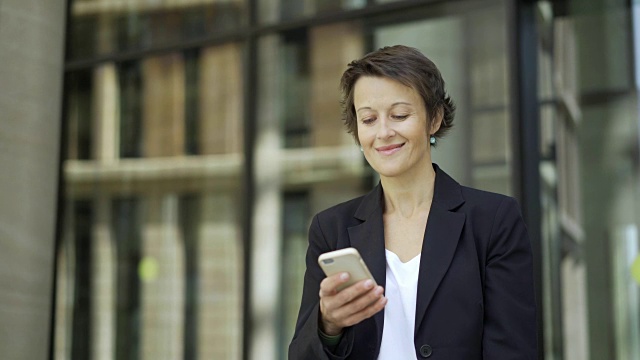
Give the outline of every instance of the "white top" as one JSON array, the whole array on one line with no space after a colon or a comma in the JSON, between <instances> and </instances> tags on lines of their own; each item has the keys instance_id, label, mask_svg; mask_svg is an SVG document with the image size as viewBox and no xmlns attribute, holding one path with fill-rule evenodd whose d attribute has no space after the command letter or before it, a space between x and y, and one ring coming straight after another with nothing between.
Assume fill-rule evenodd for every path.
<instances>
[{"instance_id":1,"label":"white top","mask_svg":"<svg viewBox=\"0 0 640 360\"><path fill-rule=\"evenodd\" d=\"M417 359L414 346L415 315L417 296L417 286L421 254L405 263L401 262L397 255L391 251L385 249L386 259L386 282L385 295L388 300L384 310L384 324L380 352L377 360Z\"/></svg>"}]
</instances>

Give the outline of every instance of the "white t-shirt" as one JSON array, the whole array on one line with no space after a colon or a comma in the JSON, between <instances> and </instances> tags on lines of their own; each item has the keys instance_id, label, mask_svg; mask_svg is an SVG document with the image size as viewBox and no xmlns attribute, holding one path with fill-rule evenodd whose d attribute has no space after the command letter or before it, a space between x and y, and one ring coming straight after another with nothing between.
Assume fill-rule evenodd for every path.
<instances>
[{"instance_id":1,"label":"white t-shirt","mask_svg":"<svg viewBox=\"0 0 640 360\"><path fill-rule=\"evenodd\" d=\"M417 296L417 285L420 265L421 253L404 264L397 255L391 251L385 249L386 259L386 282L385 295L388 300L384 310L384 324L380 352L377 360L417 359L414 346L415 313Z\"/></svg>"}]
</instances>

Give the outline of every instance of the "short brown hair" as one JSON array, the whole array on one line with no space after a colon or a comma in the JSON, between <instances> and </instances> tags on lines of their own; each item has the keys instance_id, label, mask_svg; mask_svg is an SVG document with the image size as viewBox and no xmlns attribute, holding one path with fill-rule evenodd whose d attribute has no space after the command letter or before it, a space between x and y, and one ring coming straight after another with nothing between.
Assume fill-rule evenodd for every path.
<instances>
[{"instance_id":1,"label":"short brown hair","mask_svg":"<svg viewBox=\"0 0 640 360\"><path fill-rule=\"evenodd\" d=\"M452 127L455 110L455 105L445 91L445 84L440 72L434 63L415 48L399 45L381 48L366 55L361 59L352 61L342 76L340 83L343 120L348 132L354 137L355 141L359 144L357 132L357 119L354 104L354 92L355 84L360 77L365 76L385 77L399 82L406 86L413 88L423 100L428 116L427 128L430 128L438 113L442 113L442 121L440 129L433 135L440 138Z\"/></svg>"}]
</instances>

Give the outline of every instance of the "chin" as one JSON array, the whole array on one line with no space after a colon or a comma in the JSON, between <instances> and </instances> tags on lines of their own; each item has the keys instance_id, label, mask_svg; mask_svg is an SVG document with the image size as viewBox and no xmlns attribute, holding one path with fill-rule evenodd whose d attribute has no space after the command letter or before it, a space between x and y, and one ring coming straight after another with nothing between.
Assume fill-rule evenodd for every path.
<instances>
[{"instance_id":1,"label":"chin","mask_svg":"<svg viewBox=\"0 0 640 360\"><path fill-rule=\"evenodd\" d=\"M406 169L401 169L385 167L381 167L383 168L374 168L375 171L382 177L386 177L390 178L399 176L406 172Z\"/></svg>"}]
</instances>

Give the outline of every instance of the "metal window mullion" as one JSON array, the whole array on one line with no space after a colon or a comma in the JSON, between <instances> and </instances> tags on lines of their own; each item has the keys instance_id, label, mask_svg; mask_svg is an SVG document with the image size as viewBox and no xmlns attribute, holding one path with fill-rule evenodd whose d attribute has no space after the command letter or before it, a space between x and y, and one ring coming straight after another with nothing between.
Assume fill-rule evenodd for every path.
<instances>
[{"instance_id":1,"label":"metal window mullion","mask_svg":"<svg viewBox=\"0 0 640 360\"><path fill-rule=\"evenodd\" d=\"M510 79L513 169L513 184L514 194L520 202L524 219L527 225L533 253L534 279L536 294L538 325L538 345L539 359L543 359L544 351L542 292L542 284L543 278L542 265L541 220L539 155L539 114L537 84L538 80L537 67L537 45L535 15L536 2L531 0L512 0L507 3L508 32L509 36L508 42L510 58Z\"/></svg>"}]
</instances>

